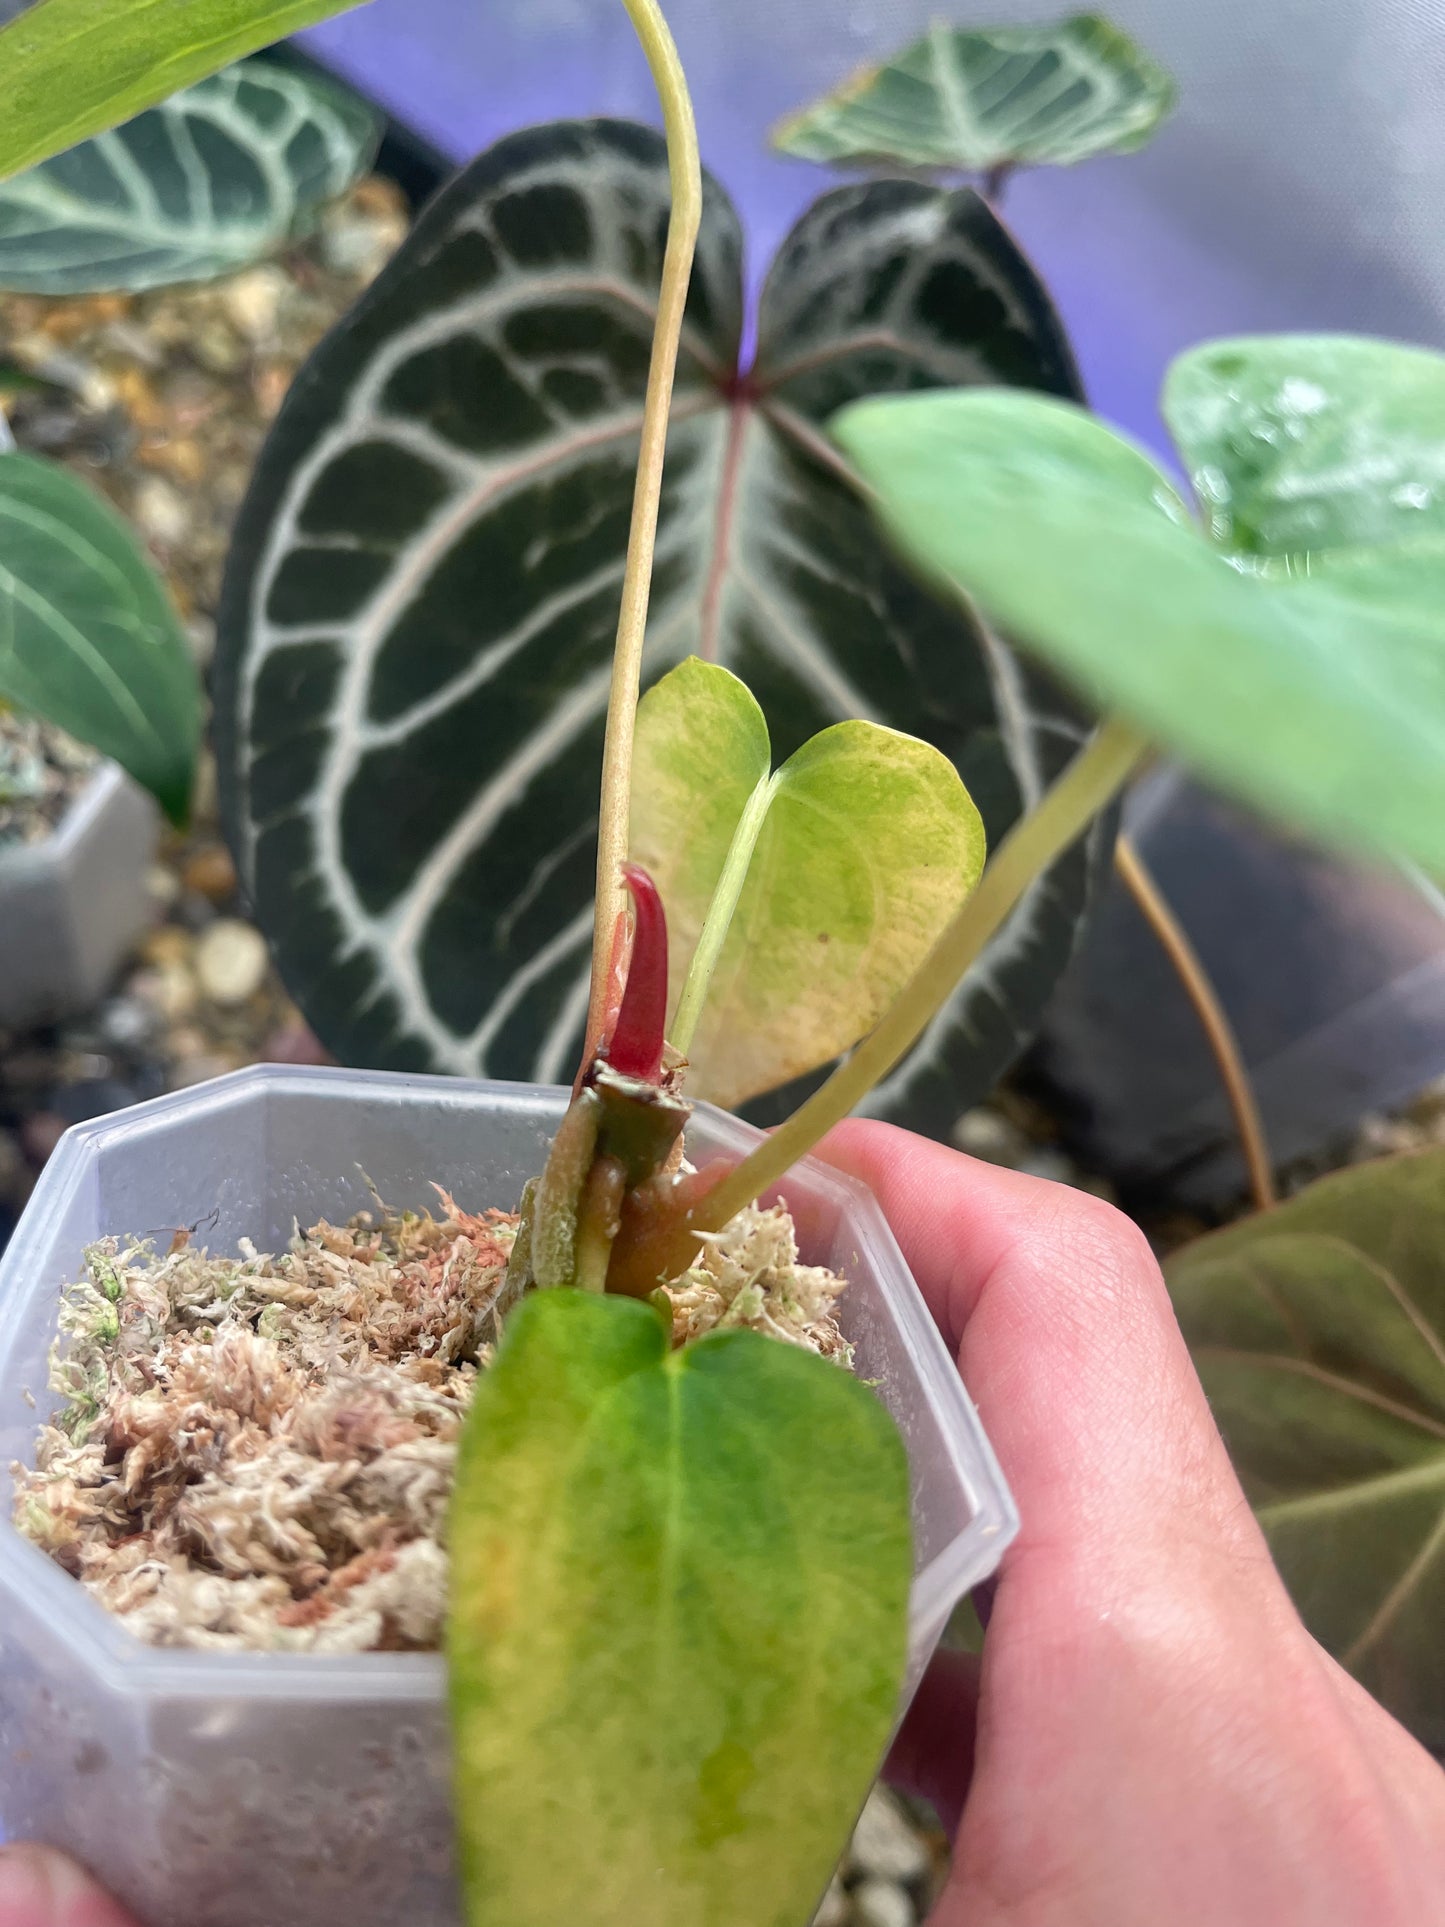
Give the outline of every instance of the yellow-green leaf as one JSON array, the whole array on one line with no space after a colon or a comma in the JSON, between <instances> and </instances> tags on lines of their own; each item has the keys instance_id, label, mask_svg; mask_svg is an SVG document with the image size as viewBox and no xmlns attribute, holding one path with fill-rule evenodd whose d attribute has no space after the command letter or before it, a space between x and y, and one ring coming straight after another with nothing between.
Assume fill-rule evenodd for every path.
<instances>
[{"instance_id":1,"label":"yellow-green leaf","mask_svg":"<svg viewBox=\"0 0 1445 1927\"><path fill-rule=\"evenodd\" d=\"M0 81L5 95L0 121L0 180L134 116L241 57L354 5L357 0L145 0L41 0L0 31Z\"/></svg>"},{"instance_id":2,"label":"yellow-green leaf","mask_svg":"<svg viewBox=\"0 0 1445 1927\"><path fill-rule=\"evenodd\" d=\"M653 873L669 918L673 1040L689 1055L689 1089L720 1104L735 1105L832 1060L871 1028L981 874L986 849L982 821L950 761L928 743L864 720L839 723L812 738L774 773L764 715L745 685L720 666L693 658L668 674L644 698L638 714L633 783L632 856Z\"/></svg>"},{"instance_id":3,"label":"yellow-green leaf","mask_svg":"<svg viewBox=\"0 0 1445 1927\"><path fill-rule=\"evenodd\" d=\"M1230 1450L1296 1603L1315 1636L1428 1744L1445 1746L1445 1668L1439 1631L1445 1620L1445 1148L1359 1166L1326 1179L1280 1207L1199 1241L1174 1257L1166 1271L1176 1310Z\"/></svg>"},{"instance_id":4,"label":"yellow-green leaf","mask_svg":"<svg viewBox=\"0 0 1445 1927\"><path fill-rule=\"evenodd\" d=\"M714 1335L675 1353L652 1306L562 1290L533 1295L513 1315L497 1360L481 1381L464 1435L451 1523L453 1570L449 1651L462 1874L470 1927L804 1927L815 1907L887 1741L903 1676L911 1556L906 1455L889 1416L867 1388L819 1356L745 1330Z\"/></svg>"}]
</instances>

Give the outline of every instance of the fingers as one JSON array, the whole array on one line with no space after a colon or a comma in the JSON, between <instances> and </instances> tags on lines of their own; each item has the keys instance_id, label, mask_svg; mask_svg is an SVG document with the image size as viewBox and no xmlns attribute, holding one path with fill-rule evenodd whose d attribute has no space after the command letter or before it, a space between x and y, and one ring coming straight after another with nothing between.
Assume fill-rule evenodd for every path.
<instances>
[{"instance_id":1,"label":"fingers","mask_svg":"<svg viewBox=\"0 0 1445 1927\"><path fill-rule=\"evenodd\" d=\"M1106 1614L1136 1588L1179 1577L1181 1553L1192 1545L1211 1560L1230 1563L1229 1584L1277 1584L1179 1333L1157 1263L1136 1226L1100 1201L1058 1185L988 1166L884 1124L854 1120L831 1135L822 1155L871 1186L961 1367L1019 1505L1024 1528L1008 1571L1042 1556L1088 1580L1081 1606Z\"/></svg>"},{"instance_id":2,"label":"fingers","mask_svg":"<svg viewBox=\"0 0 1445 1927\"><path fill-rule=\"evenodd\" d=\"M0 1927L137 1927L137 1923L74 1863L50 1849L33 1845L0 1846Z\"/></svg>"}]
</instances>

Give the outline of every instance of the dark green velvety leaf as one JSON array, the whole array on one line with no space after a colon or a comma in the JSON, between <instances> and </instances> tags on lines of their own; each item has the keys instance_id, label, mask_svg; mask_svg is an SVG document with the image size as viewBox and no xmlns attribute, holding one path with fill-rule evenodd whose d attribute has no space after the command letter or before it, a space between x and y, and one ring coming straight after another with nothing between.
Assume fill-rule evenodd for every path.
<instances>
[{"instance_id":1,"label":"dark green velvety leaf","mask_svg":"<svg viewBox=\"0 0 1445 1927\"><path fill-rule=\"evenodd\" d=\"M200 691L190 647L164 589L121 519L85 486L61 468L27 454L0 452L0 700L45 718L119 762L180 822L187 813L200 729Z\"/></svg>"},{"instance_id":2,"label":"dark green velvety leaf","mask_svg":"<svg viewBox=\"0 0 1445 1927\"><path fill-rule=\"evenodd\" d=\"M0 72L4 88L4 111L0 118L0 180L132 118L171 95L251 53L353 5L355 0L145 0L41 0L0 31Z\"/></svg>"},{"instance_id":3,"label":"dark green velvety leaf","mask_svg":"<svg viewBox=\"0 0 1445 1927\"><path fill-rule=\"evenodd\" d=\"M1054 24L977 29L937 24L895 58L857 74L840 88L782 123L773 138L783 152L809 160L842 163L878 162L979 173L1019 165L1070 164L1104 152L1135 152L1149 141L1174 103L1175 89L1168 75L1124 34L1098 15L1079 15Z\"/></svg>"},{"instance_id":4,"label":"dark green velvety leaf","mask_svg":"<svg viewBox=\"0 0 1445 1927\"><path fill-rule=\"evenodd\" d=\"M1445 1746L1445 1664L1439 1632L1445 1617L1445 1149L1360 1166L1322 1181L1285 1205L1188 1246L1166 1268L1177 1312L1228 1445L1293 1596L1311 1630L1365 1685L1432 1746Z\"/></svg>"},{"instance_id":5,"label":"dark green velvety leaf","mask_svg":"<svg viewBox=\"0 0 1445 1927\"><path fill-rule=\"evenodd\" d=\"M239 861L290 988L331 1048L347 1062L551 1080L571 1075L586 1001L600 747L669 190L661 137L625 122L562 123L517 134L478 159L429 208L394 262L309 363L281 411L241 517L223 600L216 678L224 808ZM1076 384L1068 349L1036 279L980 198L906 182L876 182L826 195L783 245L763 293L757 366L740 374L741 239L731 206L711 182L681 351L644 672L647 685L691 653L731 668L760 700L778 761L841 718L873 720L935 744L956 764L994 842L1076 748L1076 716L951 598L935 598L895 562L820 425L841 402L868 393L1002 380L1068 393ZM1030 1034L1071 949L1104 839L1098 835L1046 877L877 1105L943 1131Z\"/></svg>"},{"instance_id":6,"label":"dark green velvety leaf","mask_svg":"<svg viewBox=\"0 0 1445 1927\"><path fill-rule=\"evenodd\" d=\"M877 1398L835 1364L750 1331L719 1333L674 1353L656 1311L635 1301L559 1291L534 1294L513 1314L499 1357L481 1381L464 1434L450 1528L453 1562L449 1656L463 1881L470 1927L740 1927L802 1927L816 1906L886 1744L902 1684L911 1565L907 1465L902 1443Z\"/></svg>"},{"instance_id":7,"label":"dark green velvety leaf","mask_svg":"<svg viewBox=\"0 0 1445 1927\"><path fill-rule=\"evenodd\" d=\"M347 189L370 165L379 138L380 120L360 98L320 77L253 59L200 83L124 124L0 184L0 289L57 295L115 288L138 289L225 274L279 247L304 228L318 205Z\"/></svg>"}]
</instances>

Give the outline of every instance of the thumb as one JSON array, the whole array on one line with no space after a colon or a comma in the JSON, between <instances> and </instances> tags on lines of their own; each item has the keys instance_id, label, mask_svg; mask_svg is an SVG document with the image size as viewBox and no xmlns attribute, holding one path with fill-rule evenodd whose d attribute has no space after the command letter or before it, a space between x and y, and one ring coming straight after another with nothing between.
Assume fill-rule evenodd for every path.
<instances>
[{"instance_id":1,"label":"thumb","mask_svg":"<svg viewBox=\"0 0 1445 1927\"><path fill-rule=\"evenodd\" d=\"M28 1844L0 1847L0 1927L139 1927L133 1918L73 1862L48 1847Z\"/></svg>"},{"instance_id":2,"label":"thumb","mask_svg":"<svg viewBox=\"0 0 1445 1927\"><path fill-rule=\"evenodd\" d=\"M1257 1599L1279 1602L1278 1582L1224 1448L1176 1322L1157 1262L1136 1225L1100 1200L1057 1184L998 1169L881 1123L854 1121L831 1134L822 1155L869 1185L878 1198L963 1374L1017 1500L1024 1528L1004 1570L1014 1583L1066 1577L1080 1608L1102 1614L1167 1575L1177 1583L1192 1545L1214 1566L1228 1565L1230 1587L1257 1588Z\"/></svg>"}]
</instances>

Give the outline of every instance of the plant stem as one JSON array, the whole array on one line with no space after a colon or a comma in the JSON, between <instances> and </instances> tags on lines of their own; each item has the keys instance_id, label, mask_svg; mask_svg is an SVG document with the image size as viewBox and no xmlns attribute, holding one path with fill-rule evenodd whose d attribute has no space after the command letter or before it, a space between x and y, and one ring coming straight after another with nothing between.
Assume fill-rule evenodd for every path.
<instances>
[{"instance_id":1,"label":"plant stem","mask_svg":"<svg viewBox=\"0 0 1445 1927\"><path fill-rule=\"evenodd\" d=\"M661 103L668 144L671 210L651 357L605 737L601 794L593 955L584 1066L593 1056L606 1020L613 942L626 906L622 873L628 842L633 741L649 600L669 411L702 204L701 170L693 110L677 49L656 0L623 0L648 60Z\"/></svg>"},{"instance_id":2,"label":"plant stem","mask_svg":"<svg viewBox=\"0 0 1445 1927\"><path fill-rule=\"evenodd\" d=\"M1241 1143L1256 1209L1263 1213L1277 1202L1271 1159L1263 1124L1234 1031L1202 962L1132 840L1121 833L1115 846L1115 869L1174 967L1204 1032L1224 1086Z\"/></svg>"},{"instance_id":3,"label":"plant stem","mask_svg":"<svg viewBox=\"0 0 1445 1927\"><path fill-rule=\"evenodd\" d=\"M958 910L937 943L875 1029L809 1100L712 1189L690 1220L696 1230L716 1230L775 1183L886 1076L912 1046L1036 878L1081 835L1123 785L1148 752L1147 743L1122 721L1109 718L1032 812L1010 831L987 867L977 889Z\"/></svg>"},{"instance_id":4,"label":"plant stem","mask_svg":"<svg viewBox=\"0 0 1445 1927\"><path fill-rule=\"evenodd\" d=\"M759 782L741 815L711 899L705 921L694 952L672 1027L669 1041L683 1057L689 1053L699 1019L748 874L755 848L771 803L777 776L766 776Z\"/></svg>"}]
</instances>

